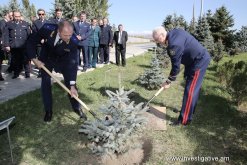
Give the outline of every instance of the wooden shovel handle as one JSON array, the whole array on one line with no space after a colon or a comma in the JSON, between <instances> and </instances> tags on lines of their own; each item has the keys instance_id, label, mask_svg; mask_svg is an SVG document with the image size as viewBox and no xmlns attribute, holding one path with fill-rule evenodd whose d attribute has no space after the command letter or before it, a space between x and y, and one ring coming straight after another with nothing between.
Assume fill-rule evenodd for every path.
<instances>
[{"instance_id":1,"label":"wooden shovel handle","mask_svg":"<svg viewBox=\"0 0 247 165\"><path fill-rule=\"evenodd\" d=\"M55 80L65 91L71 95L71 93L69 89L58 79L43 65L40 67ZM71 96L76 100L88 111L90 111L90 110L85 103L84 103L76 96Z\"/></svg>"},{"instance_id":2,"label":"wooden shovel handle","mask_svg":"<svg viewBox=\"0 0 247 165\"><path fill-rule=\"evenodd\" d=\"M154 95L155 97L159 95L164 89L164 87L161 87Z\"/></svg>"}]
</instances>

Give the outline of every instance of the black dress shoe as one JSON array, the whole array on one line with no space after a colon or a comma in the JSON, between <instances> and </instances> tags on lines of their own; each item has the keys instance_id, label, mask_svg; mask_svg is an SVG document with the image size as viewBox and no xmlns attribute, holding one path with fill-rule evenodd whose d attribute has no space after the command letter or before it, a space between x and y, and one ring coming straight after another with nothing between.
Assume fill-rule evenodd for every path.
<instances>
[{"instance_id":1,"label":"black dress shoe","mask_svg":"<svg viewBox=\"0 0 247 165\"><path fill-rule=\"evenodd\" d=\"M88 70L85 68L83 68L82 72L86 72Z\"/></svg>"},{"instance_id":2,"label":"black dress shoe","mask_svg":"<svg viewBox=\"0 0 247 165\"><path fill-rule=\"evenodd\" d=\"M49 111L45 113L44 120L46 122L50 122L52 118L52 112Z\"/></svg>"},{"instance_id":3,"label":"black dress shoe","mask_svg":"<svg viewBox=\"0 0 247 165\"><path fill-rule=\"evenodd\" d=\"M25 75L25 78L30 78L30 75L26 74L28 75Z\"/></svg>"},{"instance_id":4,"label":"black dress shoe","mask_svg":"<svg viewBox=\"0 0 247 165\"><path fill-rule=\"evenodd\" d=\"M74 109L74 112L79 115L81 119L87 120L87 116L83 113L82 109Z\"/></svg>"},{"instance_id":5,"label":"black dress shoe","mask_svg":"<svg viewBox=\"0 0 247 165\"><path fill-rule=\"evenodd\" d=\"M15 79L19 77L19 75L15 75L11 78L14 79Z\"/></svg>"},{"instance_id":6,"label":"black dress shoe","mask_svg":"<svg viewBox=\"0 0 247 165\"><path fill-rule=\"evenodd\" d=\"M179 121L174 121L169 124L171 126L177 127L175 126L180 126L181 124L181 122Z\"/></svg>"}]
</instances>

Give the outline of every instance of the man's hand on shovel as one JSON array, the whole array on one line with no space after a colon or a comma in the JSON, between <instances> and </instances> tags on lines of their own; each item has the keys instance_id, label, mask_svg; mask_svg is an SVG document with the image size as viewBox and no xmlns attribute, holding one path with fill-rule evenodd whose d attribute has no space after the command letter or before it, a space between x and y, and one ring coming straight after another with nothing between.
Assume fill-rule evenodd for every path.
<instances>
[{"instance_id":1,"label":"man's hand on shovel","mask_svg":"<svg viewBox=\"0 0 247 165\"><path fill-rule=\"evenodd\" d=\"M71 86L70 91L70 93L71 97L75 97L73 96L78 97L79 96L76 88L74 87L76 86Z\"/></svg>"},{"instance_id":2,"label":"man's hand on shovel","mask_svg":"<svg viewBox=\"0 0 247 165\"><path fill-rule=\"evenodd\" d=\"M170 84L172 83L168 80L164 82L161 86L162 88L163 86L165 90L166 89L170 88Z\"/></svg>"},{"instance_id":3,"label":"man's hand on shovel","mask_svg":"<svg viewBox=\"0 0 247 165\"><path fill-rule=\"evenodd\" d=\"M170 80L166 80L161 86L161 87L153 96L145 105L144 103L144 107L148 106L149 103L157 96L165 89L171 88L170 87L170 82L171 84Z\"/></svg>"}]
</instances>

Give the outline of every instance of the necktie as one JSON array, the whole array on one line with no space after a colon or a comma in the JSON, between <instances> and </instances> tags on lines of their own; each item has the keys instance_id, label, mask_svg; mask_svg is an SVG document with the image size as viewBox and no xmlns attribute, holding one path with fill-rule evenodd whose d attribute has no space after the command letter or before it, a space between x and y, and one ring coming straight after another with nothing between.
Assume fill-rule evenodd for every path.
<instances>
[{"instance_id":1,"label":"necktie","mask_svg":"<svg viewBox=\"0 0 247 165\"><path fill-rule=\"evenodd\" d=\"M55 47L61 44L62 43L62 39L60 38L55 45Z\"/></svg>"}]
</instances>

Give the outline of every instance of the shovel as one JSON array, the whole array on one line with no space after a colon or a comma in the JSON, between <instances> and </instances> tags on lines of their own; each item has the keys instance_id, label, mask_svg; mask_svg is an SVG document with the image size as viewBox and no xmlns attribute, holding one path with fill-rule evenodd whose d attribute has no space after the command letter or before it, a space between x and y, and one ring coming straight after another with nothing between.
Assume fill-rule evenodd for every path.
<instances>
[{"instance_id":1,"label":"shovel","mask_svg":"<svg viewBox=\"0 0 247 165\"><path fill-rule=\"evenodd\" d=\"M61 82L43 65L40 67L55 80L67 93L71 94L70 90ZM88 108L86 104L80 100L77 96L71 96L80 103L92 116L96 119L100 121L100 120L94 112L89 109L91 108Z\"/></svg>"},{"instance_id":2,"label":"shovel","mask_svg":"<svg viewBox=\"0 0 247 165\"><path fill-rule=\"evenodd\" d=\"M164 90L164 87L161 87L152 97L144 106L144 107L148 106L149 103L157 96Z\"/></svg>"}]
</instances>

